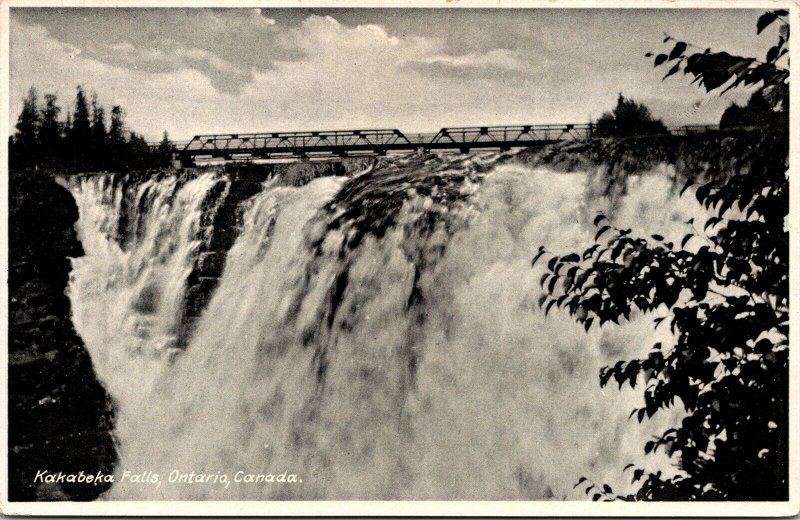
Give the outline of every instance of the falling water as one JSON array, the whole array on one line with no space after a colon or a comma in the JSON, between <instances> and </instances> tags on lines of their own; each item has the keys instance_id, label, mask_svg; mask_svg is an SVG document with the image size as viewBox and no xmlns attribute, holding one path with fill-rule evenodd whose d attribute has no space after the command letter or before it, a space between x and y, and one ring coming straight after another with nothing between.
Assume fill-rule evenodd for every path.
<instances>
[{"instance_id":1,"label":"falling water","mask_svg":"<svg viewBox=\"0 0 800 520\"><path fill-rule=\"evenodd\" d=\"M599 209L611 213L616 224L679 242L687 219L702 212L690 196L676 197L669 167L627 177L621 197L604 196L595 172L562 173L527 167L486 154L454 160L434 157L398 160L354 178L323 177L297 188L270 181L244 205L242 229L228 255L222 276L184 351L174 348L186 278L205 232L201 227L204 196L218 179L209 173L181 183L173 176L128 187L108 176L88 177L69 184L80 208L79 234L87 256L75 259L70 289L75 324L93 358L96 371L116 401L119 460L116 482L105 499L585 499L573 486L581 475L626 490L625 463L642 461L643 441L665 424L668 414L642 425L626 418L642 397L635 391L600 390L597 375L601 366L644 353L654 341L669 341L668 331L653 331L651 316L636 316L625 326L594 327L588 334L563 313L544 314L536 306L542 267L531 268L531 258L541 244L556 252L573 251L592 242L595 229L590 221ZM126 243L119 235L123 189L135 190L138 203L129 208L138 227ZM231 482L236 474L296 475L297 482ZM159 473L162 485L133 483L122 478L125 471ZM209 475L210 482L167 482L171 474Z\"/></svg>"}]
</instances>

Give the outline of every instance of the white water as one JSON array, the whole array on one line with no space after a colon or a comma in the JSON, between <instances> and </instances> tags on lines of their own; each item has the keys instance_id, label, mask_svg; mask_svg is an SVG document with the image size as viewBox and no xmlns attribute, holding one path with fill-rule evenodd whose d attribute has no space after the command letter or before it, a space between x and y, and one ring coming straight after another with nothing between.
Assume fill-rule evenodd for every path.
<instances>
[{"instance_id":1,"label":"white water","mask_svg":"<svg viewBox=\"0 0 800 520\"><path fill-rule=\"evenodd\" d=\"M501 499L586 498L573 484L583 475L623 491L631 476L620 473L627 462L640 462L644 440L664 425L668 415L643 426L626 418L640 398L637 391L600 390L597 376L600 366L645 353L654 341L670 339L653 331L651 317L638 317L628 326L594 328L587 334L563 312L544 317L536 305L542 268L529 263L540 243L559 253L590 244L595 230L590 223L597 209L611 210L611 201L594 195L593 176L506 165L496 167L481 184L463 183L469 201L443 209L446 217L430 236L421 234L415 220L432 201L412 196L401 209L397 222L380 240L369 235L356 250L340 255L348 228L328 232L322 206L336 194L347 179L322 177L301 188L267 186L249 202L242 233L229 253L223 276L185 352L167 356L192 258L198 244L200 201L215 179L209 174L183 185L170 204L167 196L152 198L143 235L126 253L112 239L121 197L100 177L71 186L80 208L79 234L87 255L75 260L70 288L75 324L92 356L99 377L116 401L119 463L109 499ZM628 193L614 204L614 223L678 242L686 230L682 222L701 213L693 198L673 196L666 169L628 179ZM299 483L169 484L166 480L171 471L233 475L237 472L298 474ZM438 246L447 246L438 262L429 261L418 276L424 299L407 308L414 283L414 252L432 261ZM340 271L349 273L337 314L329 316L328 296ZM125 471L159 473L162 486L119 482ZM145 316L134 304L145 289L159 295L155 309ZM147 188L163 195L174 190L174 181L163 180ZM322 238L321 254L313 256L309 245ZM454 224L452 235L445 231L444 220Z\"/></svg>"}]
</instances>

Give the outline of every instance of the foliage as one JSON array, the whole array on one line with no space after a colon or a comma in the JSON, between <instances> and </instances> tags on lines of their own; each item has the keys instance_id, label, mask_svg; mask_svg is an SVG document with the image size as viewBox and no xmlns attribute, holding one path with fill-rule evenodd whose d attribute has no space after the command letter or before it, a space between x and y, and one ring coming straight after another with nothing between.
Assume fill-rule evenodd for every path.
<instances>
[{"instance_id":1,"label":"foliage","mask_svg":"<svg viewBox=\"0 0 800 520\"><path fill-rule=\"evenodd\" d=\"M595 136L604 137L661 134L669 133L662 121L654 118L648 107L631 99L627 99L620 93L617 100L617 104L613 111L604 113L596 122Z\"/></svg>"},{"instance_id":2,"label":"foliage","mask_svg":"<svg viewBox=\"0 0 800 520\"><path fill-rule=\"evenodd\" d=\"M722 114L719 124L720 129L742 128L772 126L781 124L780 119L788 116L788 111L775 111L772 106L764 98L761 90L754 92L745 106L740 106L733 102Z\"/></svg>"},{"instance_id":3,"label":"foliage","mask_svg":"<svg viewBox=\"0 0 800 520\"><path fill-rule=\"evenodd\" d=\"M646 455L661 449L674 459L681 472L670 478L628 464L639 487L636 493L618 497L608 485L600 487L580 479L594 500L788 500L788 285L789 239L785 223L788 212L788 128L783 124L752 134L755 151L747 167L697 187L695 198L714 214L701 228L686 234L678 246L657 235L646 238L632 236L630 229L617 229L606 215L597 215L595 244L582 252L550 257L541 284L547 289L540 302L546 313L555 307L564 309L586 328L630 318L633 312L669 311L654 320L656 327L669 325L675 337L674 344L654 344L645 358L620 361L600 371L601 387L613 380L619 385L643 386L645 406L630 413L640 422L666 408L681 405L687 413L681 422L644 445ZM709 91L724 85L754 84L776 113L788 108L788 73L775 64L787 45L788 28L781 28L778 44L771 49L765 62L707 50L686 56L688 44L678 41L670 53L656 56L655 65L672 64L665 78L681 67ZM786 13L781 10L764 14L758 21L759 32ZM534 264L548 253L541 247Z\"/></svg>"},{"instance_id":4,"label":"foliage","mask_svg":"<svg viewBox=\"0 0 800 520\"><path fill-rule=\"evenodd\" d=\"M789 78L789 70L777 64L788 53L789 25L784 18L789 12L783 9L764 13L757 22L757 33L759 34L776 21L780 22L778 42L768 51L764 62L755 58L735 56L725 52L712 52L710 48L689 54L686 50L699 48L691 43L676 40L667 34L663 42L676 42L669 53L655 55L653 64L657 67L665 64L670 67L663 79L665 79L681 71L694 77L692 84L696 83L705 88L707 92L723 87L721 94L740 86L752 87L761 84L759 90L766 101L777 110L788 112ZM652 57L653 53L647 53L646 57Z\"/></svg>"},{"instance_id":5,"label":"foliage","mask_svg":"<svg viewBox=\"0 0 800 520\"><path fill-rule=\"evenodd\" d=\"M37 90L32 86L23 102L23 109L17 121L15 136L9 138L10 169L44 167L71 170L113 169L117 171L160 167L169 165L174 145L167 139L154 149L140 136L133 133L126 139L124 112L120 106L114 106L111 111L110 124L106 127L106 112L94 94L90 105L83 87L78 86L73 111L68 111L63 122L59 118L62 110L54 94L45 94L43 106L39 106Z\"/></svg>"},{"instance_id":6,"label":"foliage","mask_svg":"<svg viewBox=\"0 0 800 520\"><path fill-rule=\"evenodd\" d=\"M46 159L50 159L57 155L61 146L62 131L59 119L60 108L57 104L57 99L55 95L51 94L45 94L45 105L41 112L41 124L38 137L43 154Z\"/></svg>"},{"instance_id":7,"label":"foliage","mask_svg":"<svg viewBox=\"0 0 800 520\"><path fill-rule=\"evenodd\" d=\"M116 170L124 169L124 162L128 155L128 144L125 137L124 113L120 105L114 105L111 111L110 122L107 140L107 144L109 165L111 169Z\"/></svg>"},{"instance_id":8,"label":"foliage","mask_svg":"<svg viewBox=\"0 0 800 520\"><path fill-rule=\"evenodd\" d=\"M38 146L38 137L41 121L41 116L38 110L38 94L35 88L31 87L28 92L27 96L23 102L23 108L18 118L16 126L16 136L14 140L14 154L25 161L30 161L35 156Z\"/></svg>"},{"instance_id":9,"label":"foliage","mask_svg":"<svg viewBox=\"0 0 800 520\"><path fill-rule=\"evenodd\" d=\"M91 136L91 126L88 105L83 87L78 85L76 96L75 105L75 109L68 139L71 148L78 164L84 164L88 159L91 152L90 148Z\"/></svg>"},{"instance_id":10,"label":"foliage","mask_svg":"<svg viewBox=\"0 0 800 520\"><path fill-rule=\"evenodd\" d=\"M165 130L161 141L159 144L157 152L158 152L159 156L162 166L167 167L171 164L172 157L172 153L174 146L170 139L167 131Z\"/></svg>"},{"instance_id":11,"label":"foliage","mask_svg":"<svg viewBox=\"0 0 800 520\"><path fill-rule=\"evenodd\" d=\"M94 166L104 165L107 161L107 131L105 125L105 109L97 103L97 95L93 94L91 103L92 111L90 147L91 153L89 163Z\"/></svg>"}]
</instances>

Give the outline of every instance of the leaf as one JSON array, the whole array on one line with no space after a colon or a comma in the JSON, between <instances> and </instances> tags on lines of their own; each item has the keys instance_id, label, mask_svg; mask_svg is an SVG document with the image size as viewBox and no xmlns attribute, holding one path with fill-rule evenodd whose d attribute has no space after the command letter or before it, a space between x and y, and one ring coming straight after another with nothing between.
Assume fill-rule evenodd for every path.
<instances>
[{"instance_id":1,"label":"leaf","mask_svg":"<svg viewBox=\"0 0 800 520\"><path fill-rule=\"evenodd\" d=\"M678 41L670 53L668 59L671 60L675 59L681 56L687 47L686 42Z\"/></svg>"},{"instance_id":2,"label":"leaf","mask_svg":"<svg viewBox=\"0 0 800 520\"><path fill-rule=\"evenodd\" d=\"M601 235L610 229L611 229L611 227L607 225L605 226L603 226L600 228L595 236L595 241L597 241Z\"/></svg>"},{"instance_id":3,"label":"leaf","mask_svg":"<svg viewBox=\"0 0 800 520\"><path fill-rule=\"evenodd\" d=\"M592 256L594 252L599 246L600 245L595 243L586 250L584 252L582 256L583 260L585 260Z\"/></svg>"},{"instance_id":4,"label":"leaf","mask_svg":"<svg viewBox=\"0 0 800 520\"><path fill-rule=\"evenodd\" d=\"M604 214L600 213L594 218L593 223L596 227L599 223L601 221L606 219L606 217Z\"/></svg>"},{"instance_id":5,"label":"leaf","mask_svg":"<svg viewBox=\"0 0 800 520\"><path fill-rule=\"evenodd\" d=\"M766 61L770 63L774 62L777 58L779 54L780 50L780 46L777 45L770 48L767 53L766 60Z\"/></svg>"},{"instance_id":6,"label":"leaf","mask_svg":"<svg viewBox=\"0 0 800 520\"><path fill-rule=\"evenodd\" d=\"M666 73L662 79L662 81L669 77L669 76L673 75L679 71L680 69L680 62L678 62Z\"/></svg>"},{"instance_id":7,"label":"leaf","mask_svg":"<svg viewBox=\"0 0 800 520\"><path fill-rule=\"evenodd\" d=\"M578 481L574 486L573 489L577 488L579 485L588 480L586 477L581 477Z\"/></svg>"},{"instance_id":8,"label":"leaf","mask_svg":"<svg viewBox=\"0 0 800 520\"><path fill-rule=\"evenodd\" d=\"M679 195L681 195L682 196L686 190L694 184L695 184L693 180L691 179L689 179L680 191Z\"/></svg>"},{"instance_id":9,"label":"leaf","mask_svg":"<svg viewBox=\"0 0 800 520\"><path fill-rule=\"evenodd\" d=\"M681 249L684 249L687 244L691 239L693 236L694 238L694 234L690 233L686 235L685 235L682 240L681 243Z\"/></svg>"},{"instance_id":10,"label":"leaf","mask_svg":"<svg viewBox=\"0 0 800 520\"><path fill-rule=\"evenodd\" d=\"M635 482L641 479L644 473L644 469L637 469L634 471L632 483L633 482Z\"/></svg>"},{"instance_id":11,"label":"leaf","mask_svg":"<svg viewBox=\"0 0 800 520\"><path fill-rule=\"evenodd\" d=\"M711 217L706 223L704 227L704 231L706 231L710 228L719 223L722 219L719 217Z\"/></svg>"},{"instance_id":12,"label":"leaf","mask_svg":"<svg viewBox=\"0 0 800 520\"><path fill-rule=\"evenodd\" d=\"M766 28L774 22L777 18L778 12L774 11L764 13L760 16L757 22L757 34L759 34Z\"/></svg>"},{"instance_id":13,"label":"leaf","mask_svg":"<svg viewBox=\"0 0 800 520\"><path fill-rule=\"evenodd\" d=\"M540 250L533 259L531 265L534 266L536 266L535 265L539 259L539 258L545 254L545 252L544 250Z\"/></svg>"},{"instance_id":14,"label":"leaf","mask_svg":"<svg viewBox=\"0 0 800 520\"><path fill-rule=\"evenodd\" d=\"M613 374L613 370L609 367L603 367L600 371L599 377L600 383L601 388L606 386L610 379Z\"/></svg>"},{"instance_id":15,"label":"leaf","mask_svg":"<svg viewBox=\"0 0 800 520\"><path fill-rule=\"evenodd\" d=\"M547 294L543 294L538 300L538 306L540 309L548 298L548 296Z\"/></svg>"},{"instance_id":16,"label":"leaf","mask_svg":"<svg viewBox=\"0 0 800 520\"><path fill-rule=\"evenodd\" d=\"M653 56L654 55L650 52L646 52L645 55L645 57L649 57L648 58Z\"/></svg>"},{"instance_id":17,"label":"leaf","mask_svg":"<svg viewBox=\"0 0 800 520\"><path fill-rule=\"evenodd\" d=\"M659 241L663 241L664 237L658 234L654 234L652 235L651 235L654 240Z\"/></svg>"},{"instance_id":18,"label":"leaf","mask_svg":"<svg viewBox=\"0 0 800 520\"><path fill-rule=\"evenodd\" d=\"M601 494L597 493L593 495L592 500L594 501L598 501L602 496Z\"/></svg>"},{"instance_id":19,"label":"leaf","mask_svg":"<svg viewBox=\"0 0 800 520\"><path fill-rule=\"evenodd\" d=\"M591 326L594 319L593 317L590 317L585 320L584 325L585 331L588 332Z\"/></svg>"},{"instance_id":20,"label":"leaf","mask_svg":"<svg viewBox=\"0 0 800 520\"><path fill-rule=\"evenodd\" d=\"M666 62L668 58L667 54L661 54L657 55L654 61L654 67L657 67Z\"/></svg>"},{"instance_id":21,"label":"leaf","mask_svg":"<svg viewBox=\"0 0 800 520\"><path fill-rule=\"evenodd\" d=\"M561 258L561 261L567 263L572 263L577 262L580 260L580 256L578 254L572 253Z\"/></svg>"}]
</instances>

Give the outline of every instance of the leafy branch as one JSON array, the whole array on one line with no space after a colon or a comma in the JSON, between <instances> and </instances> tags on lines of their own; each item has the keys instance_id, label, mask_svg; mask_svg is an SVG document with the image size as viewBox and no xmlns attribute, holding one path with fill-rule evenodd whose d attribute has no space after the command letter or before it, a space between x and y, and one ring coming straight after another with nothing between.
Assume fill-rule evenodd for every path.
<instances>
[{"instance_id":1,"label":"leafy branch","mask_svg":"<svg viewBox=\"0 0 800 520\"><path fill-rule=\"evenodd\" d=\"M695 187L694 196L712 215L703 223L702 231L694 228L677 245L656 234L644 238L615 226L608 215L597 214L595 243L581 252L555 256L541 246L531 263L546 262L546 270L539 282L544 291L538 303L546 314L557 308L567 312L587 330L631 319L633 313L660 313L653 320L655 327L667 322L674 337L673 344L655 343L644 357L620 361L599 371L601 388L612 382L642 388L644 405L629 414L640 422L665 409L681 406L686 414L679 424L644 444L645 455L662 449L668 456L677 458L679 473L669 478L628 465L640 487L634 494L619 496L607 485L599 487L582 477L593 500L705 500L714 499L785 500L788 495L788 282L789 238L785 223L788 212L788 119L779 118L769 127L746 135L750 149L746 166ZM673 63L665 78L682 69L708 91L729 84L725 91L738 85L756 85L775 112L786 112L788 97L788 72L774 64L785 53L789 26L780 28L778 44L771 49L765 62L709 50L687 55L689 43L677 41L670 53L655 56L655 66ZM762 14L756 26L759 32L787 14L783 9ZM695 237L703 240L700 248L686 249ZM695 183L690 179L681 191L682 195Z\"/></svg>"}]
</instances>

